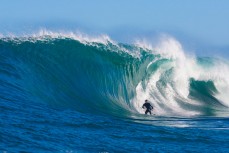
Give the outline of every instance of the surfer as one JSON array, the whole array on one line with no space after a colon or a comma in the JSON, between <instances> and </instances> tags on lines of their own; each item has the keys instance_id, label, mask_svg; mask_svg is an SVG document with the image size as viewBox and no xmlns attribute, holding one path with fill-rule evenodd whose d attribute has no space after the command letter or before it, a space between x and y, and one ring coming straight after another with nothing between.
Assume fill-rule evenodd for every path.
<instances>
[{"instance_id":1,"label":"surfer","mask_svg":"<svg viewBox=\"0 0 229 153\"><path fill-rule=\"evenodd\" d=\"M153 106L150 104L148 100L145 100L145 102L142 107L143 109L146 108L145 114L147 114L149 112L151 116L151 110L153 110Z\"/></svg>"}]
</instances>

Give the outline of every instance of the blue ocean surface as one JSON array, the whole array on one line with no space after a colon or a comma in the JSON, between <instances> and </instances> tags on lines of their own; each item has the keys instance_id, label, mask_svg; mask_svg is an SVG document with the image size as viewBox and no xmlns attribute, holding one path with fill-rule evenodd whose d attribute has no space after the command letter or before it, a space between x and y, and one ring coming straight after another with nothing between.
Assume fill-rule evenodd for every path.
<instances>
[{"instance_id":1,"label":"blue ocean surface","mask_svg":"<svg viewBox=\"0 0 229 153\"><path fill-rule=\"evenodd\" d=\"M72 152L76 153L87 152L172 152L229 152L229 104L228 100L229 90L229 65L227 60L219 58L205 57L197 57L186 53L179 42L173 39L167 39L155 46L151 46L140 42L134 44L116 43L107 37L97 38L87 38L89 37L44 34L39 36L1 37L0 43L0 152ZM154 107L153 115L145 115L141 106L147 98Z\"/></svg>"}]
</instances>

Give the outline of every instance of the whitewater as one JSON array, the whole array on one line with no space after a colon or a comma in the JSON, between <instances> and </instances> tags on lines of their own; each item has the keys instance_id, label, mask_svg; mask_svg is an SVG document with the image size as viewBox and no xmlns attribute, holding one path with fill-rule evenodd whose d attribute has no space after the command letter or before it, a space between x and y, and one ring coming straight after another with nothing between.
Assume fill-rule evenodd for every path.
<instances>
[{"instance_id":1,"label":"whitewater","mask_svg":"<svg viewBox=\"0 0 229 153\"><path fill-rule=\"evenodd\" d=\"M56 32L43 30L35 34L0 36L0 94L1 120L0 135L1 139L0 152L18 152L22 151L35 152L138 152L174 152L181 152L185 151L190 152L225 152L229 151L227 143L229 139L228 132L229 103L228 99L229 91L229 60L218 57L200 57L191 52L185 51L181 43L171 36L163 35L155 43L145 39L138 39L130 44L113 41L108 35L92 36L80 33L66 32ZM154 105L153 115L145 115L142 106L146 98Z\"/></svg>"}]
</instances>

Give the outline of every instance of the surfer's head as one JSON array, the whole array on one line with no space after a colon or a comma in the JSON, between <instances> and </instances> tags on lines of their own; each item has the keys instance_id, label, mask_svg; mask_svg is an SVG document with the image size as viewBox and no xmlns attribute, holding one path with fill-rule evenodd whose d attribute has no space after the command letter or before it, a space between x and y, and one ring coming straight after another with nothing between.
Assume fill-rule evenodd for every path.
<instances>
[{"instance_id":1,"label":"surfer's head","mask_svg":"<svg viewBox=\"0 0 229 153\"><path fill-rule=\"evenodd\" d=\"M146 98L145 102L147 103L148 101Z\"/></svg>"}]
</instances>

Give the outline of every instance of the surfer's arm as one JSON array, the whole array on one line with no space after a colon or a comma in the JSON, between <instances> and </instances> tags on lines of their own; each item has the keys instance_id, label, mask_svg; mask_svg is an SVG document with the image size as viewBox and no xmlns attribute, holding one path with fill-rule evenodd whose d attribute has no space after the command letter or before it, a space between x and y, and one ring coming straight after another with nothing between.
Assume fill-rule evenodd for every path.
<instances>
[{"instance_id":1,"label":"surfer's arm","mask_svg":"<svg viewBox=\"0 0 229 153\"><path fill-rule=\"evenodd\" d=\"M145 106L143 104L142 106L143 110Z\"/></svg>"}]
</instances>

